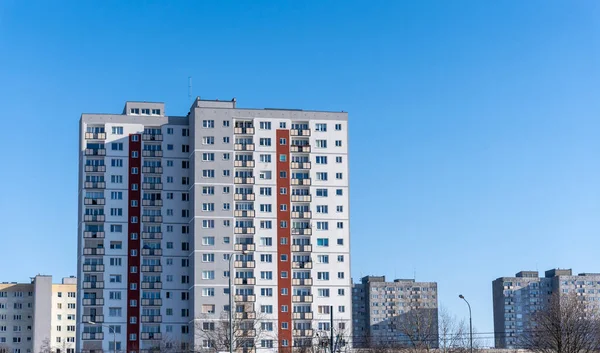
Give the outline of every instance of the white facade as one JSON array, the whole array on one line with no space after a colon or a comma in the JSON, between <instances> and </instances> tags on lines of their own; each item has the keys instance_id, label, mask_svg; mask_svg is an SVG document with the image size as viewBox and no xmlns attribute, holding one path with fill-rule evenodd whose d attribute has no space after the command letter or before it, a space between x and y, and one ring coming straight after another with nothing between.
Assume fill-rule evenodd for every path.
<instances>
[{"instance_id":1,"label":"white facade","mask_svg":"<svg viewBox=\"0 0 600 353\"><path fill-rule=\"evenodd\" d=\"M163 104L128 102L122 115L82 115L81 124L79 264L80 278L79 303L81 339L77 349L87 351L112 349L113 334L98 323L117 327L117 349L132 351L148 349L159 344L188 343L201 348L211 344L211 337L202 330L225 318L229 307L228 278L231 253L235 255L233 268L236 320L244 329L236 332L236 347L244 350L289 347L315 340L318 334L329 335L330 306L334 315L334 332L341 341L349 341L351 334L351 285L349 247L348 156L347 113L238 109L234 102L208 101L196 99L187 117L166 117ZM131 190L137 183L138 193Z\"/></svg>"}]
</instances>

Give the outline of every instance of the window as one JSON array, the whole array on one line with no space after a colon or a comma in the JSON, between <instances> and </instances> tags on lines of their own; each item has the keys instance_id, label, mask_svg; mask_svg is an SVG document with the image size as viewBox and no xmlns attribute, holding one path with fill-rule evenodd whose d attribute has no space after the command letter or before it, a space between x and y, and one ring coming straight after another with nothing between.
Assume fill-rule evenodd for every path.
<instances>
[{"instance_id":1,"label":"window","mask_svg":"<svg viewBox=\"0 0 600 353\"><path fill-rule=\"evenodd\" d=\"M269 154L260 154L260 162L265 163L271 163L271 155Z\"/></svg>"},{"instance_id":2,"label":"window","mask_svg":"<svg viewBox=\"0 0 600 353\"><path fill-rule=\"evenodd\" d=\"M287 142L286 138L280 138L279 140L279 144L282 145L286 145L287 143Z\"/></svg>"},{"instance_id":3,"label":"window","mask_svg":"<svg viewBox=\"0 0 600 353\"><path fill-rule=\"evenodd\" d=\"M174 145L172 144L167 144L167 150L172 151L174 149Z\"/></svg>"},{"instance_id":4,"label":"window","mask_svg":"<svg viewBox=\"0 0 600 353\"><path fill-rule=\"evenodd\" d=\"M260 211L263 212L272 212L272 205L270 204L260 204Z\"/></svg>"},{"instance_id":5,"label":"window","mask_svg":"<svg viewBox=\"0 0 600 353\"><path fill-rule=\"evenodd\" d=\"M327 297L331 296L328 294L330 293L329 289L323 288L319 288L318 291L318 296L321 297Z\"/></svg>"},{"instance_id":6,"label":"window","mask_svg":"<svg viewBox=\"0 0 600 353\"><path fill-rule=\"evenodd\" d=\"M337 131L341 131L342 129L342 124L335 124L335 130Z\"/></svg>"},{"instance_id":7,"label":"window","mask_svg":"<svg viewBox=\"0 0 600 353\"><path fill-rule=\"evenodd\" d=\"M111 150L122 151L123 149L123 143L111 143Z\"/></svg>"},{"instance_id":8,"label":"window","mask_svg":"<svg viewBox=\"0 0 600 353\"><path fill-rule=\"evenodd\" d=\"M111 166L114 167L123 167L123 160L121 159L111 159Z\"/></svg>"},{"instance_id":9,"label":"window","mask_svg":"<svg viewBox=\"0 0 600 353\"><path fill-rule=\"evenodd\" d=\"M327 214L328 212L328 206L326 205L317 205L317 213Z\"/></svg>"},{"instance_id":10,"label":"window","mask_svg":"<svg viewBox=\"0 0 600 353\"><path fill-rule=\"evenodd\" d=\"M111 183L122 183L123 181L123 176L121 175L111 175Z\"/></svg>"},{"instance_id":11,"label":"window","mask_svg":"<svg viewBox=\"0 0 600 353\"><path fill-rule=\"evenodd\" d=\"M224 120L223 123L223 127L229 127L230 125L230 124L229 120Z\"/></svg>"},{"instance_id":12,"label":"window","mask_svg":"<svg viewBox=\"0 0 600 353\"><path fill-rule=\"evenodd\" d=\"M259 129L266 130L271 130L271 122L259 122Z\"/></svg>"},{"instance_id":13,"label":"window","mask_svg":"<svg viewBox=\"0 0 600 353\"><path fill-rule=\"evenodd\" d=\"M342 205L338 205L337 207L336 205L336 211L339 212L343 212L343 207Z\"/></svg>"},{"instance_id":14,"label":"window","mask_svg":"<svg viewBox=\"0 0 600 353\"><path fill-rule=\"evenodd\" d=\"M338 255L337 257L337 261L340 262L344 262L344 255Z\"/></svg>"},{"instance_id":15,"label":"window","mask_svg":"<svg viewBox=\"0 0 600 353\"><path fill-rule=\"evenodd\" d=\"M336 147L341 147L342 145L342 141L340 140L336 140L335 143Z\"/></svg>"},{"instance_id":16,"label":"window","mask_svg":"<svg viewBox=\"0 0 600 353\"><path fill-rule=\"evenodd\" d=\"M284 154L280 154L279 159L280 162L286 162L287 156Z\"/></svg>"},{"instance_id":17,"label":"window","mask_svg":"<svg viewBox=\"0 0 600 353\"><path fill-rule=\"evenodd\" d=\"M286 129L286 122L280 122L280 129Z\"/></svg>"},{"instance_id":18,"label":"window","mask_svg":"<svg viewBox=\"0 0 600 353\"><path fill-rule=\"evenodd\" d=\"M121 283L122 281L122 276L120 275L110 275L110 283Z\"/></svg>"},{"instance_id":19,"label":"window","mask_svg":"<svg viewBox=\"0 0 600 353\"><path fill-rule=\"evenodd\" d=\"M230 170L226 169L224 170L223 171L223 176L225 177L229 177L230 175Z\"/></svg>"},{"instance_id":20,"label":"window","mask_svg":"<svg viewBox=\"0 0 600 353\"><path fill-rule=\"evenodd\" d=\"M122 309L117 307L110 307L109 310L109 316L112 317L121 317L122 315Z\"/></svg>"},{"instance_id":21,"label":"window","mask_svg":"<svg viewBox=\"0 0 600 353\"><path fill-rule=\"evenodd\" d=\"M205 161L214 161L214 153L202 153L202 160Z\"/></svg>"},{"instance_id":22,"label":"window","mask_svg":"<svg viewBox=\"0 0 600 353\"><path fill-rule=\"evenodd\" d=\"M285 187L281 187L280 190L280 194L282 195L286 195L287 193L287 188Z\"/></svg>"},{"instance_id":23,"label":"window","mask_svg":"<svg viewBox=\"0 0 600 353\"><path fill-rule=\"evenodd\" d=\"M316 164L327 164L327 156L316 156Z\"/></svg>"},{"instance_id":24,"label":"window","mask_svg":"<svg viewBox=\"0 0 600 353\"><path fill-rule=\"evenodd\" d=\"M270 280L272 280L272 271L261 271L261 279Z\"/></svg>"},{"instance_id":25,"label":"window","mask_svg":"<svg viewBox=\"0 0 600 353\"><path fill-rule=\"evenodd\" d=\"M327 148L327 142L328 141L324 140L317 139L316 142L316 147L319 148Z\"/></svg>"},{"instance_id":26,"label":"window","mask_svg":"<svg viewBox=\"0 0 600 353\"><path fill-rule=\"evenodd\" d=\"M111 194L111 199L114 200L122 200L123 198L123 193L121 192L112 191Z\"/></svg>"},{"instance_id":27,"label":"window","mask_svg":"<svg viewBox=\"0 0 600 353\"><path fill-rule=\"evenodd\" d=\"M229 144L230 142L230 138L228 137L223 137L223 143L225 144Z\"/></svg>"},{"instance_id":28,"label":"window","mask_svg":"<svg viewBox=\"0 0 600 353\"><path fill-rule=\"evenodd\" d=\"M208 212L210 212L214 211L214 203L203 203L202 206L202 210Z\"/></svg>"},{"instance_id":29,"label":"window","mask_svg":"<svg viewBox=\"0 0 600 353\"><path fill-rule=\"evenodd\" d=\"M272 246L272 238L270 237L262 237L261 236L260 241L261 246Z\"/></svg>"},{"instance_id":30,"label":"window","mask_svg":"<svg viewBox=\"0 0 600 353\"><path fill-rule=\"evenodd\" d=\"M342 157L340 156L336 156L336 163L342 163Z\"/></svg>"},{"instance_id":31,"label":"window","mask_svg":"<svg viewBox=\"0 0 600 353\"><path fill-rule=\"evenodd\" d=\"M261 313L271 314L273 313L273 309L272 305L261 305L260 309L261 311Z\"/></svg>"},{"instance_id":32,"label":"window","mask_svg":"<svg viewBox=\"0 0 600 353\"><path fill-rule=\"evenodd\" d=\"M344 279L344 272L338 272L338 279Z\"/></svg>"},{"instance_id":33,"label":"window","mask_svg":"<svg viewBox=\"0 0 600 353\"><path fill-rule=\"evenodd\" d=\"M112 129L112 134L117 135L122 135L123 133L123 127L117 126L113 126Z\"/></svg>"},{"instance_id":34,"label":"window","mask_svg":"<svg viewBox=\"0 0 600 353\"><path fill-rule=\"evenodd\" d=\"M337 222L337 229L343 229L343 222Z\"/></svg>"},{"instance_id":35,"label":"window","mask_svg":"<svg viewBox=\"0 0 600 353\"><path fill-rule=\"evenodd\" d=\"M214 262L214 254L202 254L202 261L205 262Z\"/></svg>"},{"instance_id":36,"label":"window","mask_svg":"<svg viewBox=\"0 0 600 353\"><path fill-rule=\"evenodd\" d=\"M203 120L202 124L203 128L214 128L214 120Z\"/></svg>"},{"instance_id":37,"label":"window","mask_svg":"<svg viewBox=\"0 0 600 353\"><path fill-rule=\"evenodd\" d=\"M205 195L214 195L214 187L212 186L204 186L202 189L202 193Z\"/></svg>"},{"instance_id":38,"label":"window","mask_svg":"<svg viewBox=\"0 0 600 353\"><path fill-rule=\"evenodd\" d=\"M110 228L111 232L116 233L121 233L122 231L122 225L111 225Z\"/></svg>"},{"instance_id":39,"label":"window","mask_svg":"<svg viewBox=\"0 0 600 353\"><path fill-rule=\"evenodd\" d=\"M270 187L260 187L259 191L260 195L265 196L271 196L272 194L272 188Z\"/></svg>"},{"instance_id":40,"label":"window","mask_svg":"<svg viewBox=\"0 0 600 353\"><path fill-rule=\"evenodd\" d=\"M323 123L317 123L315 126L315 131L326 132L327 130L327 125Z\"/></svg>"},{"instance_id":41,"label":"window","mask_svg":"<svg viewBox=\"0 0 600 353\"><path fill-rule=\"evenodd\" d=\"M202 176L205 178L214 178L214 170L210 169L204 169L202 172Z\"/></svg>"},{"instance_id":42,"label":"window","mask_svg":"<svg viewBox=\"0 0 600 353\"><path fill-rule=\"evenodd\" d=\"M214 136L204 136L202 140L202 143L205 145L214 145Z\"/></svg>"},{"instance_id":43,"label":"window","mask_svg":"<svg viewBox=\"0 0 600 353\"><path fill-rule=\"evenodd\" d=\"M228 194L230 191L230 187L228 186L224 186L223 189L223 193Z\"/></svg>"},{"instance_id":44,"label":"window","mask_svg":"<svg viewBox=\"0 0 600 353\"><path fill-rule=\"evenodd\" d=\"M215 274L214 271L210 270L212 271L202 271L202 279L209 280L213 280L215 278Z\"/></svg>"},{"instance_id":45,"label":"window","mask_svg":"<svg viewBox=\"0 0 600 353\"><path fill-rule=\"evenodd\" d=\"M338 196L342 196L343 194L343 193L342 189L336 189L336 195Z\"/></svg>"},{"instance_id":46,"label":"window","mask_svg":"<svg viewBox=\"0 0 600 353\"><path fill-rule=\"evenodd\" d=\"M213 237L203 237L202 240L202 245L211 246L215 244L214 241L215 238Z\"/></svg>"},{"instance_id":47,"label":"window","mask_svg":"<svg viewBox=\"0 0 600 353\"><path fill-rule=\"evenodd\" d=\"M328 195L328 190L326 189L316 189L316 196L321 197L327 197Z\"/></svg>"},{"instance_id":48,"label":"window","mask_svg":"<svg viewBox=\"0 0 600 353\"><path fill-rule=\"evenodd\" d=\"M337 245L343 245L343 240L342 238L338 238L337 241Z\"/></svg>"},{"instance_id":49,"label":"window","mask_svg":"<svg viewBox=\"0 0 600 353\"><path fill-rule=\"evenodd\" d=\"M329 246L329 239L325 238L318 238L317 241L317 246L322 246L326 247Z\"/></svg>"},{"instance_id":50,"label":"window","mask_svg":"<svg viewBox=\"0 0 600 353\"><path fill-rule=\"evenodd\" d=\"M342 178L342 173L336 173L336 179L341 180Z\"/></svg>"},{"instance_id":51,"label":"window","mask_svg":"<svg viewBox=\"0 0 600 353\"><path fill-rule=\"evenodd\" d=\"M318 255L317 258L317 262L320 263L325 263L325 264L329 263L329 256L327 255Z\"/></svg>"},{"instance_id":52,"label":"window","mask_svg":"<svg viewBox=\"0 0 600 353\"><path fill-rule=\"evenodd\" d=\"M186 144L182 145L182 153L189 153L189 145L184 145Z\"/></svg>"},{"instance_id":53,"label":"window","mask_svg":"<svg viewBox=\"0 0 600 353\"><path fill-rule=\"evenodd\" d=\"M317 275L318 280L329 280L329 272L318 272Z\"/></svg>"},{"instance_id":54,"label":"window","mask_svg":"<svg viewBox=\"0 0 600 353\"><path fill-rule=\"evenodd\" d=\"M322 181L327 181L328 179L328 177L327 172L317 172L316 175L316 179Z\"/></svg>"},{"instance_id":55,"label":"window","mask_svg":"<svg viewBox=\"0 0 600 353\"><path fill-rule=\"evenodd\" d=\"M263 229L272 229L272 221L260 221L260 228Z\"/></svg>"},{"instance_id":56,"label":"window","mask_svg":"<svg viewBox=\"0 0 600 353\"><path fill-rule=\"evenodd\" d=\"M272 254L261 254L260 257L260 261L266 263L271 263L272 261Z\"/></svg>"},{"instance_id":57,"label":"window","mask_svg":"<svg viewBox=\"0 0 600 353\"><path fill-rule=\"evenodd\" d=\"M214 288L203 288L202 291L202 296L209 296L213 297L215 295L215 291Z\"/></svg>"},{"instance_id":58,"label":"window","mask_svg":"<svg viewBox=\"0 0 600 353\"><path fill-rule=\"evenodd\" d=\"M317 230L328 230L328 222L326 221L320 221L322 222L317 222Z\"/></svg>"},{"instance_id":59,"label":"window","mask_svg":"<svg viewBox=\"0 0 600 353\"><path fill-rule=\"evenodd\" d=\"M273 292L272 288L261 288L261 296L271 297L273 296Z\"/></svg>"},{"instance_id":60,"label":"window","mask_svg":"<svg viewBox=\"0 0 600 353\"><path fill-rule=\"evenodd\" d=\"M172 129L174 128L167 128L167 134L172 135L174 130Z\"/></svg>"},{"instance_id":61,"label":"window","mask_svg":"<svg viewBox=\"0 0 600 353\"><path fill-rule=\"evenodd\" d=\"M204 219L206 220L202 220L202 227L205 228L214 228L214 220L210 220Z\"/></svg>"},{"instance_id":62,"label":"window","mask_svg":"<svg viewBox=\"0 0 600 353\"><path fill-rule=\"evenodd\" d=\"M339 288L341 289L338 289L338 295L340 296L344 296L345 294L345 290L343 288Z\"/></svg>"},{"instance_id":63,"label":"window","mask_svg":"<svg viewBox=\"0 0 600 353\"><path fill-rule=\"evenodd\" d=\"M271 138L260 138L259 141L260 146L271 146Z\"/></svg>"}]
</instances>

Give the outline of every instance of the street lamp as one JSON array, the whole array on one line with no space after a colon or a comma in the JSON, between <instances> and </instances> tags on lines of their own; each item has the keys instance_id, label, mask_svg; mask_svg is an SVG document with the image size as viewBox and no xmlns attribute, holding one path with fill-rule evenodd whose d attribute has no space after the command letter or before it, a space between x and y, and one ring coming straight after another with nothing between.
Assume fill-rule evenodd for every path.
<instances>
[{"instance_id":1,"label":"street lamp","mask_svg":"<svg viewBox=\"0 0 600 353\"><path fill-rule=\"evenodd\" d=\"M235 253L231 253L229 260L229 341L229 353L233 353L233 299L232 286L233 288L232 282L233 272L232 268L233 260L235 257ZM240 254L245 255L247 253L244 249Z\"/></svg>"},{"instance_id":2,"label":"street lamp","mask_svg":"<svg viewBox=\"0 0 600 353\"><path fill-rule=\"evenodd\" d=\"M109 329L109 333L111 330L113 333L113 348L115 353L117 352L116 345L116 332L114 328L108 325L101 324L91 321L87 321L87 324L94 325L98 325L103 327L107 327Z\"/></svg>"},{"instance_id":3,"label":"street lamp","mask_svg":"<svg viewBox=\"0 0 600 353\"><path fill-rule=\"evenodd\" d=\"M469 303L461 293L459 296L459 298L464 300L467 304L469 309L469 319L470 337L470 353L473 353L473 337L472 324L472 320L471 307Z\"/></svg>"}]
</instances>

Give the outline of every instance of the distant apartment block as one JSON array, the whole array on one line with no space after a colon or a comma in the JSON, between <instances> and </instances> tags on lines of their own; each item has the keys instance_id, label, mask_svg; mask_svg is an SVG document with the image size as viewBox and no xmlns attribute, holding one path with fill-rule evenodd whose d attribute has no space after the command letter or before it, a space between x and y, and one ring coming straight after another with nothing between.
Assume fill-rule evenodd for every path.
<instances>
[{"instance_id":1,"label":"distant apartment block","mask_svg":"<svg viewBox=\"0 0 600 353\"><path fill-rule=\"evenodd\" d=\"M360 283L354 284L352 301L353 311L353 344L355 348L365 348L374 344L399 347L412 344L411 339L419 339L424 342L430 342L430 348L437 348L438 318L438 291L436 282L417 282L411 279L397 279L392 282L386 282L384 276L368 276L362 278ZM410 332L415 330L417 324L423 333L418 337L408 337Z\"/></svg>"},{"instance_id":2,"label":"distant apartment block","mask_svg":"<svg viewBox=\"0 0 600 353\"><path fill-rule=\"evenodd\" d=\"M568 294L573 293L593 305L598 306L600 302L600 273L581 273L573 276L571 269L552 269L545 272L544 277L539 277L538 271L520 271L513 277L500 277L492 282L495 343L495 348L515 349L521 347L523 334L529 332L533 329L531 323L532 315L543 307L554 293Z\"/></svg>"},{"instance_id":3,"label":"distant apartment block","mask_svg":"<svg viewBox=\"0 0 600 353\"><path fill-rule=\"evenodd\" d=\"M62 284L53 284L51 276L38 275L33 278L30 283L0 283L0 352L7 353L37 353L43 351L51 351L57 353L75 353L76 315L76 277L63 278Z\"/></svg>"}]
</instances>

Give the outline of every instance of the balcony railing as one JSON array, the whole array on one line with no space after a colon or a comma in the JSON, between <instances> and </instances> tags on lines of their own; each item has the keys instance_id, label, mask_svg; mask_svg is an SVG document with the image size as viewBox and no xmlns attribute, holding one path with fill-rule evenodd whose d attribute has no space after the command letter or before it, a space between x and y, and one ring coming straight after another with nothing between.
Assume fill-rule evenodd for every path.
<instances>
[{"instance_id":1,"label":"balcony railing","mask_svg":"<svg viewBox=\"0 0 600 353\"><path fill-rule=\"evenodd\" d=\"M244 167L251 168L255 167L255 161L253 160L235 160L234 163L234 167Z\"/></svg>"},{"instance_id":2,"label":"balcony railing","mask_svg":"<svg viewBox=\"0 0 600 353\"><path fill-rule=\"evenodd\" d=\"M142 189L147 190L162 190L163 188L163 184L161 183L142 183Z\"/></svg>"},{"instance_id":3,"label":"balcony railing","mask_svg":"<svg viewBox=\"0 0 600 353\"><path fill-rule=\"evenodd\" d=\"M299 185L310 186L311 184L311 178L306 178L302 179L292 178L291 181L291 185Z\"/></svg>"},{"instance_id":4,"label":"balcony railing","mask_svg":"<svg viewBox=\"0 0 600 353\"><path fill-rule=\"evenodd\" d=\"M105 140L106 138L106 133L100 133L86 132L85 135L85 139L88 140L92 139L99 140Z\"/></svg>"},{"instance_id":5,"label":"balcony railing","mask_svg":"<svg viewBox=\"0 0 600 353\"><path fill-rule=\"evenodd\" d=\"M254 338L256 335L256 330L252 329L248 329L246 330L240 329L234 334L239 337L250 337ZM250 348L252 347L247 347Z\"/></svg>"},{"instance_id":6,"label":"balcony railing","mask_svg":"<svg viewBox=\"0 0 600 353\"><path fill-rule=\"evenodd\" d=\"M142 167L142 171L143 173L158 174L162 174L163 172L163 168L161 167Z\"/></svg>"},{"instance_id":7,"label":"balcony railing","mask_svg":"<svg viewBox=\"0 0 600 353\"><path fill-rule=\"evenodd\" d=\"M160 223L163 221L163 217L161 216L152 216L144 215L146 216L142 216L142 222L156 223Z\"/></svg>"},{"instance_id":8,"label":"balcony railing","mask_svg":"<svg viewBox=\"0 0 600 353\"><path fill-rule=\"evenodd\" d=\"M313 335L313 330L311 329L306 329L302 330L294 329L293 332L293 336L296 337L312 337Z\"/></svg>"},{"instance_id":9,"label":"balcony railing","mask_svg":"<svg viewBox=\"0 0 600 353\"><path fill-rule=\"evenodd\" d=\"M292 280L292 285L295 286L312 286L313 283L312 278L295 278L293 279Z\"/></svg>"},{"instance_id":10,"label":"balcony railing","mask_svg":"<svg viewBox=\"0 0 600 353\"><path fill-rule=\"evenodd\" d=\"M292 268L295 269L312 269L313 267L312 261L306 261L304 262L292 262Z\"/></svg>"},{"instance_id":11,"label":"balcony railing","mask_svg":"<svg viewBox=\"0 0 600 353\"><path fill-rule=\"evenodd\" d=\"M103 198L84 198L84 205L105 205L105 199Z\"/></svg>"},{"instance_id":12,"label":"balcony railing","mask_svg":"<svg viewBox=\"0 0 600 353\"><path fill-rule=\"evenodd\" d=\"M142 152L142 156L145 157L162 157L163 155L163 151L161 150L143 150Z\"/></svg>"},{"instance_id":13,"label":"balcony railing","mask_svg":"<svg viewBox=\"0 0 600 353\"><path fill-rule=\"evenodd\" d=\"M311 151L311 146L309 145L300 146L296 145L292 145L291 147L290 145L290 152L297 153L310 153Z\"/></svg>"},{"instance_id":14,"label":"balcony railing","mask_svg":"<svg viewBox=\"0 0 600 353\"><path fill-rule=\"evenodd\" d=\"M253 277L251 278L235 278L234 280L234 284L237 285L255 285L256 281L257 280Z\"/></svg>"},{"instance_id":15,"label":"balcony railing","mask_svg":"<svg viewBox=\"0 0 600 353\"><path fill-rule=\"evenodd\" d=\"M163 141L163 135L161 134L142 134L142 140L145 141Z\"/></svg>"},{"instance_id":16,"label":"balcony railing","mask_svg":"<svg viewBox=\"0 0 600 353\"><path fill-rule=\"evenodd\" d=\"M106 183L104 182L85 182L84 187L84 188L89 189L105 189L106 187Z\"/></svg>"},{"instance_id":17,"label":"balcony railing","mask_svg":"<svg viewBox=\"0 0 600 353\"><path fill-rule=\"evenodd\" d=\"M105 156L106 154L106 149L102 149L104 148L100 149L85 149L85 150L84 154L87 156Z\"/></svg>"},{"instance_id":18,"label":"balcony railing","mask_svg":"<svg viewBox=\"0 0 600 353\"><path fill-rule=\"evenodd\" d=\"M291 251L294 252L312 252L312 245L292 245L291 247Z\"/></svg>"},{"instance_id":19,"label":"balcony railing","mask_svg":"<svg viewBox=\"0 0 600 353\"><path fill-rule=\"evenodd\" d=\"M296 320L312 320L313 318L313 313L311 312L294 312L293 315L293 319Z\"/></svg>"},{"instance_id":20,"label":"balcony railing","mask_svg":"<svg viewBox=\"0 0 600 353\"><path fill-rule=\"evenodd\" d=\"M104 289L104 282L102 281L84 281L83 284L83 288L86 289Z\"/></svg>"},{"instance_id":21,"label":"balcony railing","mask_svg":"<svg viewBox=\"0 0 600 353\"><path fill-rule=\"evenodd\" d=\"M242 217L247 218L256 216L255 215L255 211L253 210L235 210L234 212L234 216L237 217Z\"/></svg>"},{"instance_id":22,"label":"balcony railing","mask_svg":"<svg viewBox=\"0 0 600 353\"><path fill-rule=\"evenodd\" d=\"M255 149L255 144L236 144L238 143L234 144L234 150L237 151L254 151Z\"/></svg>"},{"instance_id":23,"label":"balcony railing","mask_svg":"<svg viewBox=\"0 0 600 353\"><path fill-rule=\"evenodd\" d=\"M256 300L256 296L254 295L235 295L234 298L236 302L255 302Z\"/></svg>"},{"instance_id":24,"label":"balcony railing","mask_svg":"<svg viewBox=\"0 0 600 353\"><path fill-rule=\"evenodd\" d=\"M143 199L142 202L142 206L163 206L163 200L151 200Z\"/></svg>"},{"instance_id":25,"label":"balcony railing","mask_svg":"<svg viewBox=\"0 0 600 353\"><path fill-rule=\"evenodd\" d=\"M98 248L84 247L83 252L84 255L104 255L105 253L105 249L103 248Z\"/></svg>"},{"instance_id":26,"label":"balcony railing","mask_svg":"<svg viewBox=\"0 0 600 353\"><path fill-rule=\"evenodd\" d=\"M162 299L158 298L151 299L143 298L141 301L141 305L144 306L162 306Z\"/></svg>"},{"instance_id":27,"label":"balcony railing","mask_svg":"<svg viewBox=\"0 0 600 353\"><path fill-rule=\"evenodd\" d=\"M85 340L103 340L104 338L104 334L101 332L92 333L88 332L83 332L82 335L82 339Z\"/></svg>"},{"instance_id":28,"label":"balcony railing","mask_svg":"<svg viewBox=\"0 0 600 353\"><path fill-rule=\"evenodd\" d=\"M83 315L82 317L82 321L85 323L89 322L102 323L104 322L104 316L102 315Z\"/></svg>"},{"instance_id":29,"label":"balcony railing","mask_svg":"<svg viewBox=\"0 0 600 353\"><path fill-rule=\"evenodd\" d=\"M234 200L237 201L254 201L255 199L255 195L254 193L246 194L240 194L236 193L235 195L234 193Z\"/></svg>"},{"instance_id":30,"label":"balcony railing","mask_svg":"<svg viewBox=\"0 0 600 353\"><path fill-rule=\"evenodd\" d=\"M146 315L142 315L141 318L142 323L158 323L162 322L162 316L158 315L150 316Z\"/></svg>"},{"instance_id":31,"label":"balcony railing","mask_svg":"<svg viewBox=\"0 0 600 353\"><path fill-rule=\"evenodd\" d=\"M234 267L237 268L255 268L255 261L234 261Z\"/></svg>"},{"instance_id":32,"label":"balcony railing","mask_svg":"<svg viewBox=\"0 0 600 353\"><path fill-rule=\"evenodd\" d=\"M91 264L84 264L83 267L83 272L104 272L105 268L103 264L89 265Z\"/></svg>"},{"instance_id":33,"label":"balcony railing","mask_svg":"<svg viewBox=\"0 0 600 353\"><path fill-rule=\"evenodd\" d=\"M105 220L105 215L84 215L84 221L89 222L104 222Z\"/></svg>"},{"instance_id":34,"label":"balcony railing","mask_svg":"<svg viewBox=\"0 0 600 353\"><path fill-rule=\"evenodd\" d=\"M234 130L234 134L239 134L252 135L255 133L255 129L252 127L235 127Z\"/></svg>"},{"instance_id":35,"label":"balcony railing","mask_svg":"<svg viewBox=\"0 0 600 353\"><path fill-rule=\"evenodd\" d=\"M142 332L140 338L143 340L161 340L162 338L162 333L158 332L153 333L147 332Z\"/></svg>"},{"instance_id":36,"label":"balcony railing","mask_svg":"<svg viewBox=\"0 0 600 353\"><path fill-rule=\"evenodd\" d=\"M238 319L242 320L247 319L256 319L256 313L254 312L235 312L235 318Z\"/></svg>"},{"instance_id":37,"label":"balcony railing","mask_svg":"<svg viewBox=\"0 0 600 353\"><path fill-rule=\"evenodd\" d=\"M255 234L255 227L235 227L234 230L234 234Z\"/></svg>"},{"instance_id":38,"label":"balcony railing","mask_svg":"<svg viewBox=\"0 0 600 353\"><path fill-rule=\"evenodd\" d=\"M106 172L106 166L104 165L86 165L85 168L85 172Z\"/></svg>"},{"instance_id":39,"label":"balcony railing","mask_svg":"<svg viewBox=\"0 0 600 353\"><path fill-rule=\"evenodd\" d=\"M142 289L162 289L162 282L146 282L142 281Z\"/></svg>"},{"instance_id":40,"label":"balcony railing","mask_svg":"<svg viewBox=\"0 0 600 353\"><path fill-rule=\"evenodd\" d=\"M291 212L291 218L296 219L309 219L312 217L312 213L310 211L300 212L293 212L295 211Z\"/></svg>"},{"instance_id":41,"label":"balcony railing","mask_svg":"<svg viewBox=\"0 0 600 353\"><path fill-rule=\"evenodd\" d=\"M90 298L84 298L82 301L82 305L85 306L103 306L104 304L104 299L102 298L88 299Z\"/></svg>"},{"instance_id":42,"label":"balcony railing","mask_svg":"<svg viewBox=\"0 0 600 353\"><path fill-rule=\"evenodd\" d=\"M142 239L162 239L163 237L163 236L162 232L142 232Z\"/></svg>"},{"instance_id":43,"label":"balcony railing","mask_svg":"<svg viewBox=\"0 0 600 353\"><path fill-rule=\"evenodd\" d=\"M309 129L291 129L290 131L290 135L293 136L311 136L311 130Z\"/></svg>"},{"instance_id":44,"label":"balcony railing","mask_svg":"<svg viewBox=\"0 0 600 353\"><path fill-rule=\"evenodd\" d=\"M311 169L311 163L309 162L291 162L290 167L292 169Z\"/></svg>"},{"instance_id":45,"label":"balcony railing","mask_svg":"<svg viewBox=\"0 0 600 353\"><path fill-rule=\"evenodd\" d=\"M104 238L105 236L105 232L103 231L95 231L97 232L91 231L84 231L83 237L86 238Z\"/></svg>"},{"instance_id":46,"label":"balcony railing","mask_svg":"<svg viewBox=\"0 0 600 353\"><path fill-rule=\"evenodd\" d=\"M255 182L255 178L253 177L235 177L234 179L234 183L237 184L254 184Z\"/></svg>"},{"instance_id":47,"label":"balcony railing","mask_svg":"<svg viewBox=\"0 0 600 353\"><path fill-rule=\"evenodd\" d=\"M312 303L313 301L313 296L311 295L296 295L292 296L292 302L297 303Z\"/></svg>"},{"instance_id":48,"label":"balcony railing","mask_svg":"<svg viewBox=\"0 0 600 353\"><path fill-rule=\"evenodd\" d=\"M144 272L162 272L162 266L158 265L142 265L141 267L141 271Z\"/></svg>"},{"instance_id":49,"label":"balcony railing","mask_svg":"<svg viewBox=\"0 0 600 353\"><path fill-rule=\"evenodd\" d=\"M292 228L291 233L293 235L312 235L312 229L310 228Z\"/></svg>"},{"instance_id":50,"label":"balcony railing","mask_svg":"<svg viewBox=\"0 0 600 353\"><path fill-rule=\"evenodd\" d=\"M291 201L294 202L311 202L311 195L291 195Z\"/></svg>"},{"instance_id":51,"label":"balcony railing","mask_svg":"<svg viewBox=\"0 0 600 353\"><path fill-rule=\"evenodd\" d=\"M145 256L162 256L162 249L158 248L153 249L145 248L143 249L142 250L142 255Z\"/></svg>"},{"instance_id":52,"label":"balcony railing","mask_svg":"<svg viewBox=\"0 0 600 353\"><path fill-rule=\"evenodd\" d=\"M234 244L234 251L255 251L255 245L254 243L251 243L247 244Z\"/></svg>"}]
</instances>

